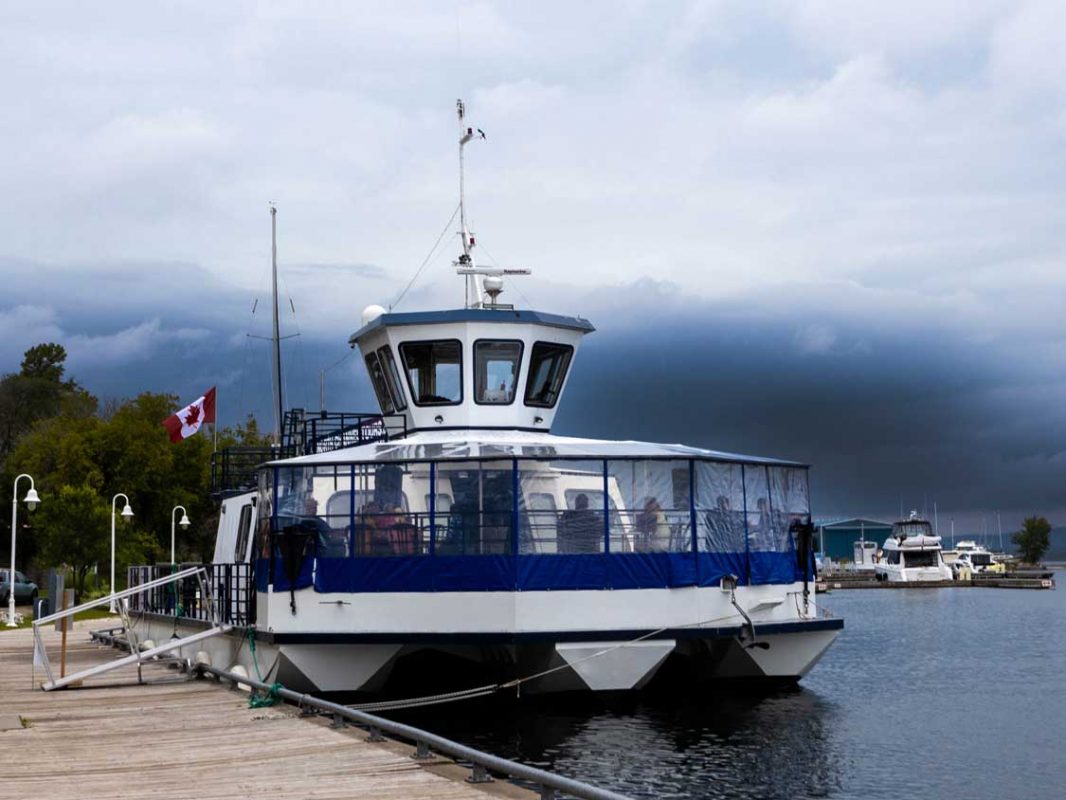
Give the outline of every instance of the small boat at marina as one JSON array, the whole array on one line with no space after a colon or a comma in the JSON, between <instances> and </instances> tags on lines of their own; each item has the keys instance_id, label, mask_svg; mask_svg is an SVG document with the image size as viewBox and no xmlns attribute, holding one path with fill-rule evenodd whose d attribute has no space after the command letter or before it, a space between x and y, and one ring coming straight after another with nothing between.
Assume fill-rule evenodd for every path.
<instances>
[{"instance_id":1,"label":"small boat at marina","mask_svg":"<svg viewBox=\"0 0 1066 800\"><path fill-rule=\"evenodd\" d=\"M931 523L919 517L917 511L912 511L908 519L895 523L891 534L883 544L881 556L874 568L877 580L893 583L912 583L952 581L954 576L951 567L945 564L940 536L934 535Z\"/></svg>"},{"instance_id":2,"label":"small boat at marina","mask_svg":"<svg viewBox=\"0 0 1066 800\"><path fill-rule=\"evenodd\" d=\"M944 551L944 561L957 571L962 568L968 568L972 573L979 574L983 573L1001 575L1006 573L1006 565L1001 558L974 540L960 540L953 551Z\"/></svg>"},{"instance_id":3,"label":"small boat at marina","mask_svg":"<svg viewBox=\"0 0 1066 800\"><path fill-rule=\"evenodd\" d=\"M682 445L562 436L551 431L583 339L595 330L590 321L502 304L503 278L528 272L478 265L460 191L461 251L454 264L466 295L461 308L401 313L370 305L348 342L361 356L381 410L362 414L288 411L274 452L231 450L217 454L215 471L222 503L208 608L194 596L176 605L161 593L138 599L140 616L157 641L210 619L227 619L240 629L202 642L205 657L222 666L240 664L299 690L417 693L446 675L534 692L637 690L659 686L693 689L726 679L772 685L798 681L815 665L843 627L842 620L819 613L811 597L813 559L807 464ZM131 583L146 582L159 573L152 568L131 568ZM460 103L460 151L473 137Z\"/></svg>"}]
</instances>

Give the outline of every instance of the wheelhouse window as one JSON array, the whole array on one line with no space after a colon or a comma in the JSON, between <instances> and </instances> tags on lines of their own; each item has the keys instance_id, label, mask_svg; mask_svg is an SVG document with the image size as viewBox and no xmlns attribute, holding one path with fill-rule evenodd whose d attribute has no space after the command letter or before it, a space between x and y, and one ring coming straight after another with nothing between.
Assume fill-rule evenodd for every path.
<instances>
[{"instance_id":1,"label":"wheelhouse window","mask_svg":"<svg viewBox=\"0 0 1066 800\"><path fill-rule=\"evenodd\" d=\"M475 402L481 404L494 404L507 405L513 403L522 354L522 345L521 341L503 340L478 340L474 346Z\"/></svg>"},{"instance_id":2,"label":"wheelhouse window","mask_svg":"<svg viewBox=\"0 0 1066 800\"><path fill-rule=\"evenodd\" d=\"M928 550L930 551L907 551L904 556L905 562L904 567L934 567L938 565L936 551Z\"/></svg>"},{"instance_id":3,"label":"wheelhouse window","mask_svg":"<svg viewBox=\"0 0 1066 800\"><path fill-rule=\"evenodd\" d=\"M385 380L397 410L401 411L406 409L407 403L402 388L398 370L390 347L386 345L378 349L377 353L383 369Z\"/></svg>"},{"instance_id":4,"label":"wheelhouse window","mask_svg":"<svg viewBox=\"0 0 1066 800\"><path fill-rule=\"evenodd\" d=\"M393 413L395 409L390 393L385 381L384 372L376 353L371 352L366 355L365 360L374 390L383 413L388 414Z\"/></svg>"},{"instance_id":5,"label":"wheelhouse window","mask_svg":"<svg viewBox=\"0 0 1066 800\"><path fill-rule=\"evenodd\" d=\"M538 342L533 345L531 355L528 380L525 395L525 404L529 406L553 408L558 400L573 353L573 347L543 342Z\"/></svg>"},{"instance_id":6,"label":"wheelhouse window","mask_svg":"<svg viewBox=\"0 0 1066 800\"><path fill-rule=\"evenodd\" d=\"M400 351L407 375L412 397L416 405L456 405L462 402L462 366L461 343L456 340L438 340L421 342L408 342L400 345Z\"/></svg>"}]
</instances>

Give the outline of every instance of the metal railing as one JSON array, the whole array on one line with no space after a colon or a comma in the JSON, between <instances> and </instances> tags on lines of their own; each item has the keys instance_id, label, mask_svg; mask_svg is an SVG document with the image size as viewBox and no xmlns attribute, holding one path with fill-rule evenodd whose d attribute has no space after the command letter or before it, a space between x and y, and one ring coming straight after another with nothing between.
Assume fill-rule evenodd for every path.
<instances>
[{"instance_id":1,"label":"metal railing","mask_svg":"<svg viewBox=\"0 0 1066 800\"><path fill-rule=\"evenodd\" d=\"M382 732L414 744L417 750L411 757L420 760L432 759L432 750L471 765L472 776L467 780L473 783L491 782L490 773L506 776L531 785L539 792L542 799L555 798L558 791L581 800L628 800L627 796L530 766L486 753L421 729L311 696L199 663L195 668L202 674L209 674L236 685L242 683L258 693L275 695L304 709L311 709L331 715L337 726L350 722L367 730L371 741L380 741Z\"/></svg>"},{"instance_id":2,"label":"metal railing","mask_svg":"<svg viewBox=\"0 0 1066 800\"><path fill-rule=\"evenodd\" d=\"M203 593L197 580L180 579L161 586L155 582L172 575L180 567L169 564L142 566L128 567L128 586L131 590L149 584L145 590L129 597L129 610L133 613L152 613L207 622L216 619L226 624L243 627L255 623L255 588L252 566L247 563L223 563L219 564L181 564L180 569L201 568L208 591Z\"/></svg>"},{"instance_id":3,"label":"metal railing","mask_svg":"<svg viewBox=\"0 0 1066 800\"><path fill-rule=\"evenodd\" d=\"M328 452L343 448L403 437L407 432L405 415L340 412L310 412L296 408L285 412L281 444L268 446L232 446L213 453L211 464L213 493L228 494L257 489L258 467L269 461L303 455Z\"/></svg>"}]
</instances>

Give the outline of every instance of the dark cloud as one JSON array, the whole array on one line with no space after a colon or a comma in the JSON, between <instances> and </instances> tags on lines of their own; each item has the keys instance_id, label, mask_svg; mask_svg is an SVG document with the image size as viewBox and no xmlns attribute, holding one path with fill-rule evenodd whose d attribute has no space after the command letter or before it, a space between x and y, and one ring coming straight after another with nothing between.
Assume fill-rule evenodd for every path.
<instances>
[{"instance_id":1,"label":"dark cloud","mask_svg":"<svg viewBox=\"0 0 1066 800\"><path fill-rule=\"evenodd\" d=\"M685 296L669 284L646 281L587 294L562 286L529 287L539 307L586 315L599 329L586 338L555 426L556 433L686 443L727 451L789 458L811 463L815 510L822 517L857 513L891 518L904 507L939 507L943 521L954 515L961 531L979 529L1001 509L1005 527L1014 527L1023 513L1063 514L1062 479L1066 466L1066 386L1038 366L1050 363L1047 350L1036 346L1048 337L1037 322L1010 332L975 321L968 325L933 315L892 294L850 286L797 286L769 297L754 292L713 301ZM101 396L129 396L145 389L172 392L185 399L217 383L223 423L235 422L252 412L266 425L271 421L269 344L247 333L267 333L265 312L249 327L247 295L231 289L186 312L183 300L160 317L161 307L148 302L150 317L118 330L96 311L82 331L63 316L61 329L72 341L74 375ZM359 357L346 348L346 338L357 325L355 308L349 325L340 322L328 337L315 330L284 342L286 405L317 409L323 369L329 409L374 410L375 403ZM413 307L456 293L451 281L414 292ZM86 341L101 349L126 347L111 357L88 357ZM285 334L298 328L287 317ZM241 315L226 316L240 303Z\"/></svg>"}]
</instances>

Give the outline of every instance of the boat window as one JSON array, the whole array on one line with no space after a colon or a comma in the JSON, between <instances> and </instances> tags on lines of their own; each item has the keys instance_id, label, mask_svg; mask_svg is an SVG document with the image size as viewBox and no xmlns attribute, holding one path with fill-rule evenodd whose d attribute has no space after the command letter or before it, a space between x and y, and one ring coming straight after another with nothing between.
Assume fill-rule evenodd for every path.
<instances>
[{"instance_id":1,"label":"boat window","mask_svg":"<svg viewBox=\"0 0 1066 800\"><path fill-rule=\"evenodd\" d=\"M543 342L535 342L531 352L529 375L525 395L525 404L530 406L550 408L554 407L558 399L573 353L573 348L569 346Z\"/></svg>"},{"instance_id":2,"label":"boat window","mask_svg":"<svg viewBox=\"0 0 1066 800\"><path fill-rule=\"evenodd\" d=\"M407 342L400 345L400 351L407 375L410 390L416 405L456 405L462 402L462 368L461 343L457 340L439 340L420 342Z\"/></svg>"},{"instance_id":3,"label":"boat window","mask_svg":"<svg viewBox=\"0 0 1066 800\"><path fill-rule=\"evenodd\" d=\"M746 550L745 531L743 473L740 464L707 462L698 461L695 465L695 503L697 512L698 548L705 552L742 553Z\"/></svg>"},{"instance_id":4,"label":"boat window","mask_svg":"<svg viewBox=\"0 0 1066 800\"><path fill-rule=\"evenodd\" d=\"M692 515L689 464L684 461L627 459L607 461L609 488L621 497L627 526L616 526L612 518L610 550L614 552L650 553L655 552L686 552L692 549L691 526Z\"/></svg>"},{"instance_id":5,"label":"boat window","mask_svg":"<svg viewBox=\"0 0 1066 800\"><path fill-rule=\"evenodd\" d=\"M247 550L248 540L251 532L253 505L249 503L242 506L237 531L237 540L234 552L234 562L245 562L247 555Z\"/></svg>"},{"instance_id":6,"label":"boat window","mask_svg":"<svg viewBox=\"0 0 1066 800\"><path fill-rule=\"evenodd\" d=\"M380 361L384 368L384 376L396 408L401 411L407 409L407 403L402 388L397 367L390 347L386 345L378 349L377 353Z\"/></svg>"},{"instance_id":7,"label":"boat window","mask_svg":"<svg viewBox=\"0 0 1066 800\"><path fill-rule=\"evenodd\" d=\"M988 566L992 564L991 554L987 553L972 552L969 556L972 564L976 566Z\"/></svg>"},{"instance_id":8,"label":"boat window","mask_svg":"<svg viewBox=\"0 0 1066 800\"><path fill-rule=\"evenodd\" d=\"M890 564L900 564L900 551L896 550L887 550L884 554L885 561Z\"/></svg>"},{"instance_id":9,"label":"boat window","mask_svg":"<svg viewBox=\"0 0 1066 800\"><path fill-rule=\"evenodd\" d=\"M365 359L369 375L376 395L383 413L388 414L393 413L394 407L390 393L385 382L384 373L376 353L371 352L366 355Z\"/></svg>"},{"instance_id":10,"label":"boat window","mask_svg":"<svg viewBox=\"0 0 1066 800\"><path fill-rule=\"evenodd\" d=\"M449 470L447 476L454 498L446 515L438 511L436 520L437 530L436 553L444 555L461 555L510 554L512 550L514 496L513 485L514 475L510 461L483 462L476 468Z\"/></svg>"},{"instance_id":11,"label":"boat window","mask_svg":"<svg viewBox=\"0 0 1066 800\"><path fill-rule=\"evenodd\" d=\"M558 551L559 518L555 496L546 492L533 492L523 497L524 503L522 515L523 534L520 538L520 550L523 554L532 553L553 553ZM597 522L597 530L602 532L602 522Z\"/></svg>"},{"instance_id":12,"label":"boat window","mask_svg":"<svg viewBox=\"0 0 1066 800\"><path fill-rule=\"evenodd\" d=\"M904 553L904 567L933 567L938 565L936 556L938 551L932 550L925 551L909 551Z\"/></svg>"},{"instance_id":13,"label":"boat window","mask_svg":"<svg viewBox=\"0 0 1066 800\"><path fill-rule=\"evenodd\" d=\"M522 345L521 341L505 340L479 340L474 343L475 403L510 405L514 400L522 353Z\"/></svg>"},{"instance_id":14,"label":"boat window","mask_svg":"<svg viewBox=\"0 0 1066 800\"><path fill-rule=\"evenodd\" d=\"M448 494L442 493L438 493L435 497L434 511L438 518L448 515L452 506L452 497ZM425 501L425 507L428 511L431 505L431 496L427 493L424 497Z\"/></svg>"}]
</instances>

